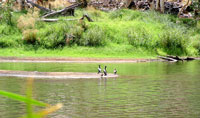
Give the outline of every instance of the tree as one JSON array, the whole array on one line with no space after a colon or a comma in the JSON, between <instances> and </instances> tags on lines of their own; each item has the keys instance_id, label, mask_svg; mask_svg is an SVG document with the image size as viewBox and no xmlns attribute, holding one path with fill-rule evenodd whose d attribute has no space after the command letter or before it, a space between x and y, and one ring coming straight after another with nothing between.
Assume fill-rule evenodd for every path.
<instances>
[{"instance_id":1,"label":"tree","mask_svg":"<svg viewBox=\"0 0 200 118\"><path fill-rule=\"evenodd\" d=\"M164 4L165 0L156 0L156 10L160 10L163 14L164 12L164 7L165 9Z\"/></svg>"}]
</instances>

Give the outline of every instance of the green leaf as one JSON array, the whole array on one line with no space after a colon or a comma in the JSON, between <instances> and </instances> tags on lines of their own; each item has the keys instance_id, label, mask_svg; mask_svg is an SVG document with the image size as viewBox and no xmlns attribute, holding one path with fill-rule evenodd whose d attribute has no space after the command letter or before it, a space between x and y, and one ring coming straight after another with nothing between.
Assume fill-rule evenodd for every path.
<instances>
[{"instance_id":1,"label":"green leaf","mask_svg":"<svg viewBox=\"0 0 200 118\"><path fill-rule=\"evenodd\" d=\"M49 105L47 104L33 99L29 99L23 96L13 93L0 90L0 95L2 95L9 98L23 102L32 104L38 106L44 106L44 107Z\"/></svg>"}]
</instances>

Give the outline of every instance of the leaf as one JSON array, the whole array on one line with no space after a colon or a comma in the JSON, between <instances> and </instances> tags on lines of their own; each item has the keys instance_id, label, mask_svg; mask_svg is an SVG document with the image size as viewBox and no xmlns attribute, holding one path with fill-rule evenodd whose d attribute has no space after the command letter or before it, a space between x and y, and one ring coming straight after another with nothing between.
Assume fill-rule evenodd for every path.
<instances>
[{"instance_id":1,"label":"leaf","mask_svg":"<svg viewBox=\"0 0 200 118\"><path fill-rule=\"evenodd\" d=\"M54 105L56 106L51 106L43 110L39 111L35 113L32 113L32 118L42 118L48 115L53 112L57 111L58 109L62 108L63 105L60 103L58 104ZM26 116L22 117L23 118L29 118L27 114Z\"/></svg>"},{"instance_id":2,"label":"leaf","mask_svg":"<svg viewBox=\"0 0 200 118\"><path fill-rule=\"evenodd\" d=\"M8 92L1 90L0 91L0 95L2 95L9 98L23 102L28 103L30 103L37 106L45 106L43 107L48 106L50 105L47 104L33 99L29 99L25 97L14 93Z\"/></svg>"}]
</instances>

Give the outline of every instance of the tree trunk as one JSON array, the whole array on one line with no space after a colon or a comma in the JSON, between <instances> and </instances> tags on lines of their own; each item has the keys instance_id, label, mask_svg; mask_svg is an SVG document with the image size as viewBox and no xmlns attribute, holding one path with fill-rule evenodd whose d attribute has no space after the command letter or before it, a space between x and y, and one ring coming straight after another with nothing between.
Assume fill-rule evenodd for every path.
<instances>
[{"instance_id":1,"label":"tree trunk","mask_svg":"<svg viewBox=\"0 0 200 118\"><path fill-rule=\"evenodd\" d=\"M160 7L159 6L160 0L156 0L156 10L159 10Z\"/></svg>"},{"instance_id":2,"label":"tree trunk","mask_svg":"<svg viewBox=\"0 0 200 118\"><path fill-rule=\"evenodd\" d=\"M164 4L164 0L160 0L160 7L161 13L164 13L164 7L165 9Z\"/></svg>"}]
</instances>

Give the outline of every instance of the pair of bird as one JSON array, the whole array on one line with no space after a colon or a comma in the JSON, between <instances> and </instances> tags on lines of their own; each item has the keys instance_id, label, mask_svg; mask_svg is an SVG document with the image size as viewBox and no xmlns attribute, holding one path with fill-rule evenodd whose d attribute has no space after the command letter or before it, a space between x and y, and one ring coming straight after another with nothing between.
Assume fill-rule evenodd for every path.
<instances>
[{"instance_id":1,"label":"pair of bird","mask_svg":"<svg viewBox=\"0 0 200 118\"><path fill-rule=\"evenodd\" d=\"M103 71L104 76L107 76L107 69L106 71L107 67L106 65ZM98 74L101 73L101 68L99 64L98 70ZM117 73L116 67L114 70L114 74L116 75ZM103 75L102 74L102 76L103 76Z\"/></svg>"}]
</instances>

